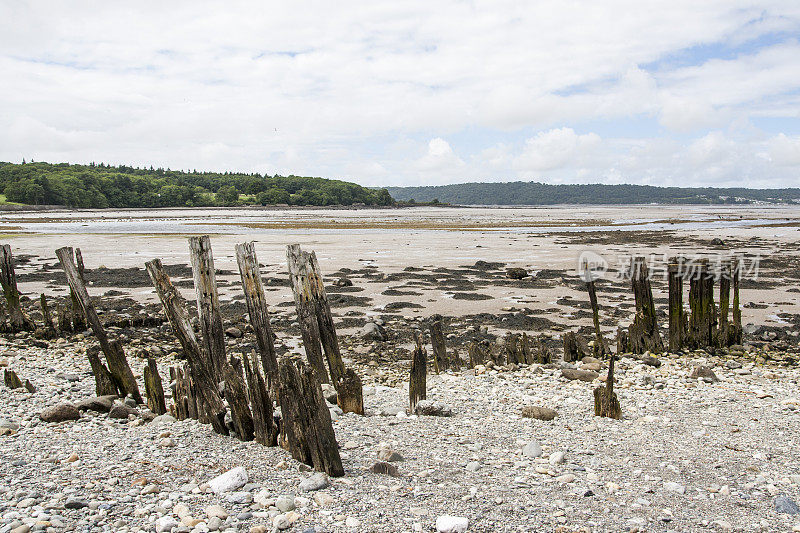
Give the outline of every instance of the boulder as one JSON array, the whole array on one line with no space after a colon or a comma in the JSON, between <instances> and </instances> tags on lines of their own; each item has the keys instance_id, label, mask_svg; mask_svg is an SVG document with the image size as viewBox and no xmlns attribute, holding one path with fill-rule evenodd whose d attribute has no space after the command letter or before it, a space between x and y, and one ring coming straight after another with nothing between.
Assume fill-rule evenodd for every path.
<instances>
[{"instance_id":1,"label":"boulder","mask_svg":"<svg viewBox=\"0 0 800 533\"><path fill-rule=\"evenodd\" d=\"M359 331L359 336L367 340L384 341L386 340L387 336L384 328L378 324L374 322L367 322Z\"/></svg>"},{"instance_id":2,"label":"boulder","mask_svg":"<svg viewBox=\"0 0 800 533\"><path fill-rule=\"evenodd\" d=\"M39 417L43 422L61 422L71 420L78 420L81 416L79 411L73 403L63 402L56 405L45 409L40 412Z\"/></svg>"},{"instance_id":3,"label":"boulder","mask_svg":"<svg viewBox=\"0 0 800 533\"><path fill-rule=\"evenodd\" d=\"M105 396L92 397L81 400L75 404L76 408L81 411L90 410L103 413L108 413L111 409L115 400L119 397L115 395L103 395Z\"/></svg>"},{"instance_id":4,"label":"boulder","mask_svg":"<svg viewBox=\"0 0 800 533\"><path fill-rule=\"evenodd\" d=\"M523 268L513 267L507 269L506 274L509 279L519 280L524 278L528 276L527 270Z\"/></svg>"},{"instance_id":5,"label":"boulder","mask_svg":"<svg viewBox=\"0 0 800 533\"><path fill-rule=\"evenodd\" d=\"M586 382L591 382L597 379L600 375L596 372L587 370L581 370L569 368L565 368L561 370L561 376L568 380L578 380Z\"/></svg>"},{"instance_id":6,"label":"boulder","mask_svg":"<svg viewBox=\"0 0 800 533\"><path fill-rule=\"evenodd\" d=\"M549 408L538 406L529 405L523 407L521 413L522 417L546 421L551 421L558 415L557 411Z\"/></svg>"}]
</instances>

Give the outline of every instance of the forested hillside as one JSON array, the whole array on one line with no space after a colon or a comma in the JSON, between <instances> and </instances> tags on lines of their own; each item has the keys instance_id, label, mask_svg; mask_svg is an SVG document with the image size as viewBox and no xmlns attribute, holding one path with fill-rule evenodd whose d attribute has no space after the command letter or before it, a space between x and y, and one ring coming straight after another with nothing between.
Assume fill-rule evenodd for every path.
<instances>
[{"instance_id":1,"label":"forested hillside","mask_svg":"<svg viewBox=\"0 0 800 533\"><path fill-rule=\"evenodd\" d=\"M552 185L535 182L508 182L504 183L469 183L438 186L414 187L388 187L388 191L396 201L437 202L465 205L541 205L564 204L644 204L651 203L674 204L714 204L759 202L778 203L797 202L800 198L800 189L688 188L629 185L577 184Z\"/></svg>"},{"instance_id":2,"label":"forested hillside","mask_svg":"<svg viewBox=\"0 0 800 533\"><path fill-rule=\"evenodd\" d=\"M194 172L136 168L125 166L58 164L36 162L19 164L0 163L0 193L4 194L7 201L35 205L60 205L83 208L132 208L261 205L287 204L316 206L365 204L386 206L395 203L385 189L369 189L353 183L322 178L234 173Z\"/></svg>"}]
</instances>

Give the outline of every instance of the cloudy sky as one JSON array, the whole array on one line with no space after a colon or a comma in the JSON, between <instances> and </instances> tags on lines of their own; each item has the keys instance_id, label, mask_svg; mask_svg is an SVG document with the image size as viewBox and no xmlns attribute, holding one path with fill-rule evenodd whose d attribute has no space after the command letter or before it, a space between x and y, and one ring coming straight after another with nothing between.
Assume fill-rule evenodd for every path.
<instances>
[{"instance_id":1,"label":"cloudy sky","mask_svg":"<svg viewBox=\"0 0 800 533\"><path fill-rule=\"evenodd\" d=\"M517 180L688 185L800 186L800 2L795 0L750 2L733 0L449 2L445 1L339 2L31 2L0 0L0 160L95 161L186 169L250 171L335 177L370 185L408 185Z\"/></svg>"}]
</instances>

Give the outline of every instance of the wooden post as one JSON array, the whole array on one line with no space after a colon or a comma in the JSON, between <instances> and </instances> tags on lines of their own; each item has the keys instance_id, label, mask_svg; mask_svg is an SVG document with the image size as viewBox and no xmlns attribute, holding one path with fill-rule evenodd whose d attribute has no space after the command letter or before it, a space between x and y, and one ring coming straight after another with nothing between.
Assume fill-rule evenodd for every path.
<instances>
[{"instance_id":1,"label":"wooden post","mask_svg":"<svg viewBox=\"0 0 800 533\"><path fill-rule=\"evenodd\" d=\"M678 352L682 350L684 345L686 334L686 317L683 306L683 277L684 259L681 257L672 259L668 266L669 317L669 330L668 343L670 352Z\"/></svg>"},{"instance_id":2,"label":"wooden post","mask_svg":"<svg viewBox=\"0 0 800 533\"><path fill-rule=\"evenodd\" d=\"M617 354L627 353L631 351L629 339L627 330L622 327L618 327L617 332Z\"/></svg>"},{"instance_id":3,"label":"wooden post","mask_svg":"<svg viewBox=\"0 0 800 533\"><path fill-rule=\"evenodd\" d=\"M76 332L80 332L87 329L87 323L81 308L77 297L74 291L70 288L70 297L72 304L72 311L71 316L72 320L71 327L71 331ZM85 268L82 256L82 252L79 248L75 248L74 255L78 273L84 285L86 285L85 276Z\"/></svg>"},{"instance_id":4,"label":"wooden post","mask_svg":"<svg viewBox=\"0 0 800 533\"><path fill-rule=\"evenodd\" d=\"M478 365L484 364L485 359L486 355L477 342L473 341L469 346L468 351L469 363L469 367L474 368Z\"/></svg>"},{"instance_id":5,"label":"wooden post","mask_svg":"<svg viewBox=\"0 0 800 533\"><path fill-rule=\"evenodd\" d=\"M6 302L8 320L12 332L25 331L34 331L35 325L32 321L22 309L20 302L20 293L18 289L17 282L10 245L6 244L0 246L0 284L3 290Z\"/></svg>"},{"instance_id":6,"label":"wooden post","mask_svg":"<svg viewBox=\"0 0 800 533\"><path fill-rule=\"evenodd\" d=\"M509 333L505 336L504 343L504 349L506 357L506 365L516 364L520 364L521 360L521 355L519 347L519 336L516 334Z\"/></svg>"},{"instance_id":7,"label":"wooden post","mask_svg":"<svg viewBox=\"0 0 800 533\"><path fill-rule=\"evenodd\" d=\"M349 408L358 413L357 406L362 405L359 415L363 413L361 382L354 372L346 372L340 351L334 324L316 255L313 251L309 253L301 251L299 245L295 244L287 247L287 261L304 342L308 358L313 366L318 359L322 367L313 371L322 371L324 377L324 365L319 357L319 343L321 343L329 367L331 380L337 392L338 404L347 413ZM313 324L316 320L317 339L315 341Z\"/></svg>"},{"instance_id":8,"label":"wooden post","mask_svg":"<svg viewBox=\"0 0 800 533\"><path fill-rule=\"evenodd\" d=\"M290 279L292 286L304 347L308 361L320 381L324 383L330 382L323 360L322 350L320 344L320 333L314 292L311 286L310 275L309 254L300 250L298 244L288 246L287 253L287 260Z\"/></svg>"},{"instance_id":9,"label":"wooden post","mask_svg":"<svg viewBox=\"0 0 800 533\"><path fill-rule=\"evenodd\" d=\"M91 346L86 349L86 354L95 377L95 388L97 396L116 395L125 395L118 387L114 377L106 366L101 360L99 356L100 346Z\"/></svg>"},{"instance_id":10,"label":"wooden post","mask_svg":"<svg viewBox=\"0 0 800 533\"><path fill-rule=\"evenodd\" d=\"M705 349L713 346L714 336L716 325L716 316L713 291L714 279L713 274L709 272L707 260L699 260L690 278L689 302L691 313L689 321L689 331L688 335L691 348L696 349L700 348Z\"/></svg>"},{"instance_id":11,"label":"wooden post","mask_svg":"<svg viewBox=\"0 0 800 533\"><path fill-rule=\"evenodd\" d=\"M196 384L198 406L205 418L210 422L217 433L224 434L229 433L224 423L225 408L218 390L218 382L208 357L203 353L188 318L183 299L171 282L159 259L155 259L145 264L147 270L162 304L166 315L189 363L192 378Z\"/></svg>"},{"instance_id":12,"label":"wooden post","mask_svg":"<svg viewBox=\"0 0 800 533\"><path fill-rule=\"evenodd\" d=\"M42 311L44 327L45 334L46 338L54 338L58 336L58 332L55 328L50 312L45 294L41 292L40 297L40 306Z\"/></svg>"},{"instance_id":13,"label":"wooden post","mask_svg":"<svg viewBox=\"0 0 800 533\"><path fill-rule=\"evenodd\" d=\"M237 438L243 441L249 441L254 439L254 425L242 372L242 363L237 357L231 357L228 364L224 365L222 371L225 384L225 397L231 410L231 417L236 433Z\"/></svg>"},{"instance_id":14,"label":"wooden post","mask_svg":"<svg viewBox=\"0 0 800 533\"><path fill-rule=\"evenodd\" d=\"M633 261L632 282L636 308L636 314L629 330L629 339L631 351L635 353L643 353L647 351L654 353L662 353L664 348L659 331L647 264L645 258L641 256L636 256Z\"/></svg>"},{"instance_id":15,"label":"wooden post","mask_svg":"<svg viewBox=\"0 0 800 533\"><path fill-rule=\"evenodd\" d=\"M525 364L529 365L534 363L535 361L534 355L531 350L530 343L529 339L526 332L523 332L520 343L519 347L520 351L520 360Z\"/></svg>"},{"instance_id":16,"label":"wooden post","mask_svg":"<svg viewBox=\"0 0 800 533\"><path fill-rule=\"evenodd\" d=\"M278 383L282 417L281 427L282 438L286 443L290 452L295 459L331 476L339 477L345 475L333 429L330 414L323 396L320 384L316 378L314 371L301 361L286 357L279 362L279 378Z\"/></svg>"},{"instance_id":17,"label":"wooden post","mask_svg":"<svg viewBox=\"0 0 800 533\"><path fill-rule=\"evenodd\" d=\"M236 255L248 311L249 320L254 329L262 365L266 376L267 387L270 394L273 398L277 389L276 383L277 377L277 361L273 338L273 334L261 276L253 242L249 242L236 245Z\"/></svg>"},{"instance_id":18,"label":"wooden post","mask_svg":"<svg viewBox=\"0 0 800 533\"><path fill-rule=\"evenodd\" d=\"M197 404L197 398L194 393L195 386L191 377L190 366L186 363L181 363L170 367L171 388L173 396L173 404L171 408L172 415L179 420L183 420L188 418L195 419L199 419L199 408Z\"/></svg>"},{"instance_id":19,"label":"wooden post","mask_svg":"<svg viewBox=\"0 0 800 533\"><path fill-rule=\"evenodd\" d=\"M415 335L415 347L412 354L409 385L409 412L413 414L416 406L419 400L426 399L427 391L427 353L422 343L420 335ZM472 345L470 348L470 357L472 362ZM477 349L477 345L473 342L473 346Z\"/></svg>"},{"instance_id":20,"label":"wooden post","mask_svg":"<svg viewBox=\"0 0 800 533\"><path fill-rule=\"evenodd\" d=\"M197 237L190 237L190 255L197 301L197 310L201 328L203 346L208 357L212 372L218 382L222 377L222 369L227 364L224 331L219 305L214 264L210 241L208 235Z\"/></svg>"},{"instance_id":21,"label":"wooden post","mask_svg":"<svg viewBox=\"0 0 800 533\"><path fill-rule=\"evenodd\" d=\"M433 354L434 369L437 374L450 369L450 362L446 350L446 346L442 328L441 315L435 315L431 317L431 322L429 327L430 331Z\"/></svg>"},{"instance_id":22,"label":"wooden post","mask_svg":"<svg viewBox=\"0 0 800 533\"><path fill-rule=\"evenodd\" d=\"M730 345L730 330L731 325L729 321L731 282L732 273L729 264L721 264L719 292L720 290L720 299L718 327L716 334L716 345L720 347L726 347Z\"/></svg>"},{"instance_id":23,"label":"wooden post","mask_svg":"<svg viewBox=\"0 0 800 533\"><path fill-rule=\"evenodd\" d=\"M604 384L594 389L594 408L595 416L609 417L615 419L620 419L622 415L621 412L621 407L617 397L613 390L613 386L614 378L613 379L615 356L611 355L609 363L609 368L605 386Z\"/></svg>"},{"instance_id":24,"label":"wooden post","mask_svg":"<svg viewBox=\"0 0 800 533\"><path fill-rule=\"evenodd\" d=\"M599 316L599 308L595 286L595 280L591 279L585 283L589 294L590 304L592 309L594 330L595 330L595 342L593 351L596 358L600 358L608 353L607 346L601 331Z\"/></svg>"},{"instance_id":25,"label":"wooden post","mask_svg":"<svg viewBox=\"0 0 800 533\"><path fill-rule=\"evenodd\" d=\"M137 403L142 403L142 398L136 381L128 363L121 344L118 340L110 340L102 325L90 298L84 283L73 261L73 250L67 246L56 250L56 254L66 275L69 284L78 299L81 310L99 343L102 350L105 355L109 370L122 396L131 395Z\"/></svg>"},{"instance_id":26,"label":"wooden post","mask_svg":"<svg viewBox=\"0 0 800 533\"><path fill-rule=\"evenodd\" d=\"M542 336L537 336L534 342L534 362L540 364L549 364L552 358L549 350L546 346L541 337Z\"/></svg>"},{"instance_id":27,"label":"wooden post","mask_svg":"<svg viewBox=\"0 0 800 533\"><path fill-rule=\"evenodd\" d=\"M733 297L732 316L733 322L731 326L730 344L741 344L742 340L742 328L740 302L739 291L739 285L741 274L741 262L737 259L733 259L731 268L733 289Z\"/></svg>"},{"instance_id":28,"label":"wooden post","mask_svg":"<svg viewBox=\"0 0 800 533\"><path fill-rule=\"evenodd\" d=\"M162 381L157 368L156 360L152 357L148 357L146 366L144 367L143 374L145 386L145 392L147 399L147 405L151 412L157 415L161 415L167 412Z\"/></svg>"},{"instance_id":29,"label":"wooden post","mask_svg":"<svg viewBox=\"0 0 800 533\"><path fill-rule=\"evenodd\" d=\"M564 362L572 362L581 360L584 357L589 355L588 345L586 343L584 339L574 332L565 332L562 337L564 354L563 358Z\"/></svg>"},{"instance_id":30,"label":"wooden post","mask_svg":"<svg viewBox=\"0 0 800 533\"><path fill-rule=\"evenodd\" d=\"M10 389L24 388L22 382L14 370L6 368L4 371L4 385Z\"/></svg>"},{"instance_id":31,"label":"wooden post","mask_svg":"<svg viewBox=\"0 0 800 533\"><path fill-rule=\"evenodd\" d=\"M242 356L247 384L249 400L252 410L254 437L257 442L266 446L276 446L278 432L273 419L273 405L267 391L267 387L259 369L254 353L250 354L243 353ZM277 389L277 375L274 384Z\"/></svg>"}]
</instances>

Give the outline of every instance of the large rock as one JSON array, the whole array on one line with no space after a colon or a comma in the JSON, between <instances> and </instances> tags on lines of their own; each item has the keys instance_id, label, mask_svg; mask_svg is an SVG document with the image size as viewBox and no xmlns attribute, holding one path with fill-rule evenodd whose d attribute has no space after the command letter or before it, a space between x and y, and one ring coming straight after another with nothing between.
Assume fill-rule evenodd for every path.
<instances>
[{"instance_id":1,"label":"large rock","mask_svg":"<svg viewBox=\"0 0 800 533\"><path fill-rule=\"evenodd\" d=\"M719 379L710 367L699 365L694 367L690 375L690 378L697 379L701 379L705 381L714 383L719 381Z\"/></svg>"},{"instance_id":2,"label":"large rock","mask_svg":"<svg viewBox=\"0 0 800 533\"><path fill-rule=\"evenodd\" d=\"M541 446L537 440L533 440L528 443L522 448L522 453L525 457L534 459L539 457L543 454Z\"/></svg>"},{"instance_id":3,"label":"large rock","mask_svg":"<svg viewBox=\"0 0 800 533\"><path fill-rule=\"evenodd\" d=\"M599 374L593 371L568 368L561 369L561 376L569 380L578 380L586 382L591 382L598 378Z\"/></svg>"},{"instance_id":4,"label":"large rock","mask_svg":"<svg viewBox=\"0 0 800 533\"><path fill-rule=\"evenodd\" d=\"M437 533L463 533L467 531L469 523L468 519L465 517L461 517L446 515L442 515L437 518L436 523L436 529Z\"/></svg>"},{"instance_id":5,"label":"large rock","mask_svg":"<svg viewBox=\"0 0 800 533\"><path fill-rule=\"evenodd\" d=\"M61 422L71 420L78 420L81 416L79 411L73 403L63 402L56 405L45 409L40 412L39 417L43 422Z\"/></svg>"},{"instance_id":6,"label":"large rock","mask_svg":"<svg viewBox=\"0 0 800 533\"><path fill-rule=\"evenodd\" d=\"M236 467L216 477L209 481L210 488L217 494L234 491L244 486L248 481L248 476L244 467Z\"/></svg>"},{"instance_id":7,"label":"large rock","mask_svg":"<svg viewBox=\"0 0 800 533\"><path fill-rule=\"evenodd\" d=\"M111 408L108 414L109 418L118 419L127 419L129 415L134 414L132 415L138 416L140 411L123 403L115 402Z\"/></svg>"},{"instance_id":8,"label":"large rock","mask_svg":"<svg viewBox=\"0 0 800 533\"><path fill-rule=\"evenodd\" d=\"M237 327L233 327L226 328L225 333L226 335L232 338L240 338L244 335L243 334L242 330Z\"/></svg>"},{"instance_id":9,"label":"large rock","mask_svg":"<svg viewBox=\"0 0 800 533\"><path fill-rule=\"evenodd\" d=\"M420 400L416 405L414 414L428 416L441 416L448 417L453 415L453 412L451 408L440 402L435 402L431 400Z\"/></svg>"},{"instance_id":10,"label":"large rock","mask_svg":"<svg viewBox=\"0 0 800 533\"><path fill-rule=\"evenodd\" d=\"M527 270L523 268L514 267L507 269L506 274L509 279L519 280L524 278L528 276Z\"/></svg>"},{"instance_id":11,"label":"large rock","mask_svg":"<svg viewBox=\"0 0 800 533\"><path fill-rule=\"evenodd\" d=\"M359 336L367 340L384 341L386 340L387 336L384 328L378 324L374 322L367 322L359 331Z\"/></svg>"},{"instance_id":12,"label":"large rock","mask_svg":"<svg viewBox=\"0 0 800 533\"><path fill-rule=\"evenodd\" d=\"M81 411L90 410L103 413L108 413L111 409L115 400L119 397L115 395L105 395L103 396L87 398L79 401L74 405Z\"/></svg>"},{"instance_id":13,"label":"large rock","mask_svg":"<svg viewBox=\"0 0 800 533\"><path fill-rule=\"evenodd\" d=\"M546 421L551 421L558 415L557 411L549 408L538 406L529 405L523 407L521 413L523 418L529 418Z\"/></svg>"},{"instance_id":14,"label":"large rock","mask_svg":"<svg viewBox=\"0 0 800 533\"><path fill-rule=\"evenodd\" d=\"M299 490L305 492L315 491L324 489L330 486L330 480L327 474L323 472L318 472L302 480L299 485Z\"/></svg>"},{"instance_id":15,"label":"large rock","mask_svg":"<svg viewBox=\"0 0 800 533\"><path fill-rule=\"evenodd\" d=\"M783 514L788 514L795 515L800 514L800 510L794 501L784 494L780 494L775 498L774 503L775 508L776 512Z\"/></svg>"}]
</instances>

